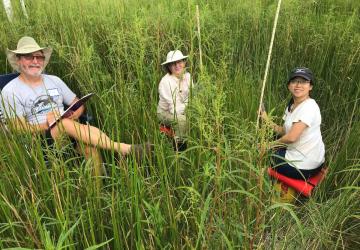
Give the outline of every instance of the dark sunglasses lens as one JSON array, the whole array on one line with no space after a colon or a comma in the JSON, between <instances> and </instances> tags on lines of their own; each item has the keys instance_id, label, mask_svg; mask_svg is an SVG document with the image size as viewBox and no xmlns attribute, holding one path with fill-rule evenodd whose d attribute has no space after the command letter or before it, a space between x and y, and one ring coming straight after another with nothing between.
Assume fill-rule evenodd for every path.
<instances>
[{"instance_id":1,"label":"dark sunglasses lens","mask_svg":"<svg viewBox=\"0 0 360 250\"><path fill-rule=\"evenodd\" d=\"M44 61L45 60L45 56L33 56L39 61Z\"/></svg>"},{"instance_id":2,"label":"dark sunglasses lens","mask_svg":"<svg viewBox=\"0 0 360 250\"><path fill-rule=\"evenodd\" d=\"M36 56L30 55L32 54L28 54L26 55L22 55L22 57L23 57L27 60L34 60L35 57L37 61L43 61L45 60L45 56L39 56L41 55Z\"/></svg>"}]
</instances>

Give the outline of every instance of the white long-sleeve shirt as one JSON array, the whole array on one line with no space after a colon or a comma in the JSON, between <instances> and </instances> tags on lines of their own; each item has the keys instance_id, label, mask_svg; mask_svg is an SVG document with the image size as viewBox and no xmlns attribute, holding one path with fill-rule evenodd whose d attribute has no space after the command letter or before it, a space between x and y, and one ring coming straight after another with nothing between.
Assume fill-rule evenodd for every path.
<instances>
[{"instance_id":1,"label":"white long-sleeve shirt","mask_svg":"<svg viewBox=\"0 0 360 250\"><path fill-rule=\"evenodd\" d=\"M167 112L179 114L184 114L185 109L188 102L190 92L191 84L191 78L190 73L186 72L181 80L175 76L168 73L162 78L159 84L159 101L157 111L158 113Z\"/></svg>"}]
</instances>

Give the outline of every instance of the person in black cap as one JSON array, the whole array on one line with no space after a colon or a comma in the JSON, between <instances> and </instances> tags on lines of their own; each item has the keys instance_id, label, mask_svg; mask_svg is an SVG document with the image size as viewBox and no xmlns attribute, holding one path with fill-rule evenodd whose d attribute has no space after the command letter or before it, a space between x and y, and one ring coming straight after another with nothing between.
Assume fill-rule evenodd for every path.
<instances>
[{"instance_id":1,"label":"person in black cap","mask_svg":"<svg viewBox=\"0 0 360 250\"><path fill-rule=\"evenodd\" d=\"M279 173L288 177L296 179L307 179L320 171L325 160L325 148L320 130L321 120L321 116L319 107L315 100L309 96L314 84L314 76L310 69L303 67L298 67L291 71L287 82L287 86L292 95L292 97L286 109L283 118L284 122L284 126L279 126L270 120L265 110L261 111L261 117L280 137L273 145L283 145L287 146L277 149L273 158L274 163L273 168Z\"/></svg>"}]
</instances>

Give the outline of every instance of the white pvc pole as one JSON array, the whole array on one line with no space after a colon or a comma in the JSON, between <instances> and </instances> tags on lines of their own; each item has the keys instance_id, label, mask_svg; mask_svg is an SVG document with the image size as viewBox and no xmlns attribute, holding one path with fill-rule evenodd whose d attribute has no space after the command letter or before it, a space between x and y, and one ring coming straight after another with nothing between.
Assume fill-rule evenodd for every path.
<instances>
[{"instance_id":1,"label":"white pvc pole","mask_svg":"<svg viewBox=\"0 0 360 250\"><path fill-rule=\"evenodd\" d=\"M196 5L196 13L197 27L197 31L199 47L199 56L200 72L202 73L203 68L202 55L201 41L200 24L200 16L199 7L200 6Z\"/></svg>"},{"instance_id":2,"label":"white pvc pole","mask_svg":"<svg viewBox=\"0 0 360 250\"><path fill-rule=\"evenodd\" d=\"M9 21L12 22L13 18L13 11L11 3L11 0L3 0L3 3L5 11L7 15Z\"/></svg>"},{"instance_id":3,"label":"white pvc pole","mask_svg":"<svg viewBox=\"0 0 360 250\"><path fill-rule=\"evenodd\" d=\"M21 7L24 15L27 19L28 17L28 15L26 9L25 0L20 0Z\"/></svg>"},{"instance_id":4,"label":"white pvc pole","mask_svg":"<svg viewBox=\"0 0 360 250\"><path fill-rule=\"evenodd\" d=\"M263 100L266 83L268 72L270 65L272 51L275 35L278 19L280 10L281 2L283 0L279 0L278 2L277 9L274 22L271 39L266 66L265 72L262 85L262 88L259 106L258 112L262 108L263 104ZM256 130L258 130L260 117L260 116L259 112L257 118Z\"/></svg>"}]
</instances>

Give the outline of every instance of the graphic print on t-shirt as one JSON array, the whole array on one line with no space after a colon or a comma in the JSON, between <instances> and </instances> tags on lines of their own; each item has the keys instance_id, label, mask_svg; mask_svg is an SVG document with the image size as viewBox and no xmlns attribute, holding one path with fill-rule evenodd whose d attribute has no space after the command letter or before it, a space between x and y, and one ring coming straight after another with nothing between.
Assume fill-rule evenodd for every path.
<instances>
[{"instance_id":1,"label":"graphic print on t-shirt","mask_svg":"<svg viewBox=\"0 0 360 250\"><path fill-rule=\"evenodd\" d=\"M43 95L38 97L37 97L31 106L31 112L33 115L40 114L45 114L56 108L57 106L56 102L53 99L53 98L47 95Z\"/></svg>"}]
</instances>

